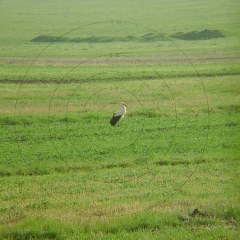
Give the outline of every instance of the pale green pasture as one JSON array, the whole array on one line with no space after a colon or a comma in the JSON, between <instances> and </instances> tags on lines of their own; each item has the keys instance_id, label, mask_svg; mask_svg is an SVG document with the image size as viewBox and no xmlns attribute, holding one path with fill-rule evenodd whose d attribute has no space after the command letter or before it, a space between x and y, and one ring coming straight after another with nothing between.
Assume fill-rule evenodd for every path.
<instances>
[{"instance_id":1,"label":"pale green pasture","mask_svg":"<svg viewBox=\"0 0 240 240\"><path fill-rule=\"evenodd\" d=\"M21 1L21 4L16 5L15 1L4 1L1 1L1 19L0 56L7 57L37 57L47 46L47 50L43 53L47 56L55 56L74 57L106 55L118 52L133 56L174 55L179 54L178 48L182 49L188 55L197 55L201 54L212 55L223 55L239 54L239 15L240 7L238 1L214 0L209 1L193 2L188 0L180 1L135 1L131 2L127 1L101 3L95 0L89 1L61 1L55 2L43 1L39 2L35 1ZM36 43L30 42L33 38L44 35L59 37L89 37L93 36L100 37L124 37L131 36L138 37L146 34L157 33L161 34L167 38L171 35L177 32L184 32L201 31L206 29L213 30L218 30L224 34L226 38L213 39L202 41L185 41L173 39L165 41L139 43L133 42L115 42L107 44L95 44L88 43L74 44L69 44L55 43L49 48L47 43Z\"/></svg>"},{"instance_id":2,"label":"pale green pasture","mask_svg":"<svg viewBox=\"0 0 240 240\"><path fill-rule=\"evenodd\" d=\"M71 60L62 59L59 61L50 58L44 59L28 59L27 64L22 60L17 61L12 59L10 64L5 61L2 62L0 72L0 80L6 81L21 81L21 83L39 81L54 82L58 83L76 81L76 82L97 81L115 81L124 80L128 81L133 80L156 79L162 80L170 78L183 77L191 77L195 76L200 78L205 76L228 75L237 75L240 73L239 62L239 58L219 59L189 59L183 56L180 59L162 58L151 59L134 57L114 58L108 57L97 57L90 59L75 59Z\"/></svg>"}]
</instances>

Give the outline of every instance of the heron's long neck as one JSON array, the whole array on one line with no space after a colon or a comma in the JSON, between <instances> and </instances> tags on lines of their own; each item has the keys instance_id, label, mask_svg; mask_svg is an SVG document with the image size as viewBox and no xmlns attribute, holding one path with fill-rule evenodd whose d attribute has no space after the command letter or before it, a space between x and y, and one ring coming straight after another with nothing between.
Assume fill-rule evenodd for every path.
<instances>
[{"instance_id":1,"label":"heron's long neck","mask_svg":"<svg viewBox=\"0 0 240 240\"><path fill-rule=\"evenodd\" d=\"M125 115L126 112L126 108L123 104L123 109Z\"/></svg>"}]
</instances>

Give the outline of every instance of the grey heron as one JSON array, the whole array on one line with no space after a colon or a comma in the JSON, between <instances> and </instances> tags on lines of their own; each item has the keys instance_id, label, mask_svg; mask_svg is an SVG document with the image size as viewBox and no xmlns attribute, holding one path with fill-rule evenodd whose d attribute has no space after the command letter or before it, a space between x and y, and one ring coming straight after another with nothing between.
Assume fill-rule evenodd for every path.
<instances>
[{"instance_id":1,"label":"grey heron","mask_svg":"<svg viewBox=\"0 0 240 240\"><path fill-rule=\"evenodd\" d=\"M118 123L118 127L119 126L119 122L121 118L122 119L126 113L127 112L126 109L127 107L125 103L123 102L121 102L122 106L122 108L118 110L118 111L114 113L111 120L110 119L110 123L113 127L114 126Z\"/></svg>"}]
</instances>

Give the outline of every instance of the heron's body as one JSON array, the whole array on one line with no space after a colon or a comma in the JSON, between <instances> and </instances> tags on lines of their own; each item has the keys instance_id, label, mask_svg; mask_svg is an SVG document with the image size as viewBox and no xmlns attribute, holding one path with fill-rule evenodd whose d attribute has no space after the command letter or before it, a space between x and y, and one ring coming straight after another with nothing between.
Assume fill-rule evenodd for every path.
<instances>
[{"instance_id":1,"label":"heron's body","mask_svg":"<svg viewBox=\"0 0 240 240\"><path fill-rule=\"evenodd\" d=\"M119 122L119 120L123 118L127 111L126 110L126 106L124 102L122 102L122 108L118 110L118 111L114 113L112 119L111 118L110 123L113 127L114 126Z\"/></svg>"}]
</instances>

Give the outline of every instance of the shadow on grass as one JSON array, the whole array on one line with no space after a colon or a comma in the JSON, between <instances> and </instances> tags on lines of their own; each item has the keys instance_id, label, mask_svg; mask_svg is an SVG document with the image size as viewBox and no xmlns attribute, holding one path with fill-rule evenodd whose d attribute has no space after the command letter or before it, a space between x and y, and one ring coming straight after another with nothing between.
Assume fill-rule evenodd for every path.
<instances>
[{"instance_id":1,"label":"shadow on grass","mask_svg":"<svg viewBox=\"0 0 240 240\"><path fill-rule=\"evenodd\" d=\"M193 31L185 33L181 32L177 32L171 35L170 37L179 39L184 40L188 40L192 41L197 40L207 40L215 38L221 38L226 37L218 30L210 30L206 29L202 31Z\"/></svg>"},{"instance_id":2,"label":"shadow on grass","mask_svg":"<svg viewBox=\"0 0 240 240\"><path fill-rule=\"evenodd\" d=\"M32 42L56 42L89 43L100 43L123 42L150 42L167 41L168 39L162 35L157 33L148 33L141 36L134 36L130 35L126 36L98 36L80 37L70 38L63 36L58 37L49 35L41 35L34 38L29 41ZM177 32L173 34L169 37L174 38L175 38L183 40L206 40L216 38L221 38L225 37L223 33L220 32L222 31L216 30L212 30L204 29L206 30L198 31L193 31L185 33L181 32Z\"/></svg>"},{"instance_id":3,"label":"shadow on grass","mask_svg":"<svg viewBox=\"0 0 240 240\"><path fill-rule=\"evenodd\" d=\"M80 37L70 38L61 36L59 37L48 35L41 35L36 37L31 40L31 42L63 42L84 43L100 43L121 42L149 42L164 41L168 40L165 37L159 34L155 33L149 33L143 35L139 37L131 36L132 35L126 36L98 36Z\"/></svg>"}]
</instances>

